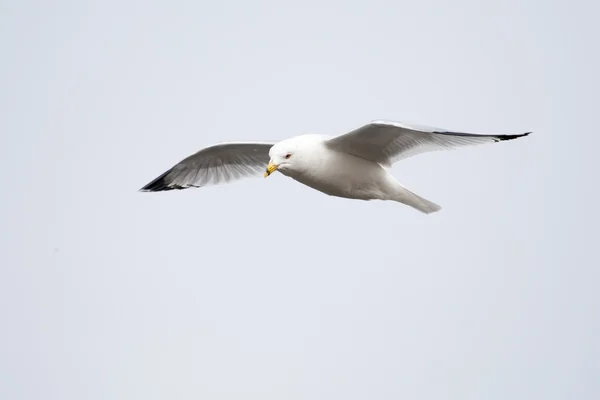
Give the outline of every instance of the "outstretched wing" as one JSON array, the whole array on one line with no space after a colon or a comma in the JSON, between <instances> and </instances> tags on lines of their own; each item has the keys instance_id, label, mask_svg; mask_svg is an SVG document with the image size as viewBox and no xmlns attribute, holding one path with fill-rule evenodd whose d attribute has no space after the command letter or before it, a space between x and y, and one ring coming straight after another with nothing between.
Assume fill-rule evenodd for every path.
<instances>
[{"instance_id":1,"label":"outstretched wing","mask_svg":"<svg viewBox=\"0 0 600 400\"><path fill-rule=\"evenodd\" d=\"M269 161L269 151L274 143L224 143L205 148L186 158L139 190L153 192L198 187L230 181L253 175L257 175L264 170Z\"/></svg>"},{"instance_id":2,"label":"outstretched wing","mask_svg":"<svg viewBox=\"0 0 600 400\"><path fill-rule=\"evenodd\" d=\"M334 150L348 153L389 167L396 162L414 155L426 152L451 149L457 147L509 140L528 135L530 132L514 135L487 135L449 131L437 128L405 124L400 122L384 121L374 121L351 132L326 141L326 145Z\"/></svg>"}]
</instances>

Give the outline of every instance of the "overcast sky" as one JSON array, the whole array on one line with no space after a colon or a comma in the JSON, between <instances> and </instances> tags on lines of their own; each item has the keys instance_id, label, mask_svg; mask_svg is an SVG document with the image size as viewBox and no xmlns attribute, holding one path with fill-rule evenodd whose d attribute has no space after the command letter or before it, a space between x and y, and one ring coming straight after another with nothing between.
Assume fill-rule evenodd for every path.
<instances>
[{"instance_id":1,"label":"overcast sky","mask_svg":"<svg viewBox=\"0 0 600 400\"><path fill-rule=\"evenodd\" d=\"M599 6L591 1L302 1L164 1L2 1L0 5L0 116L2 184L0 207L0 399L158 399L463 399L600 399L600 262L598 254L598 176ZM399 203L354 201L326 196L278 174L216 187L159 193L139 193L138 189L187 155L219 141L278 140L304 133L341 135L374 119L387 119L473 132L534 134L520 140L420 155L395 165L392 172L405 186L442 206L442 211L428 216Z\"/></svg>"}]
</instances>

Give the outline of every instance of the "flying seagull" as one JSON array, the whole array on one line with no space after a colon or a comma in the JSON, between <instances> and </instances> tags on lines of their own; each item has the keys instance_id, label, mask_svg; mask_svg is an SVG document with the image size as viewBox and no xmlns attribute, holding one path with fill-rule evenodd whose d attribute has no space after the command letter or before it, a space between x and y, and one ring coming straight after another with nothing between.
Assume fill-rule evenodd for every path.
<instances>
[{"instance_id":1,"label":"flying seagull","mask_svg":"<svg viewBox=\"0 0 600 400\"><path fill-rule=\"evenodd\" d=\"M458 132L391 121L376 120L348 133L335 137L310 134L293 137L276 143L263 143L234 142L217 144L203 149L184 159L139 190L152 192L184 189L228 182L247 176L258 175L263 171L265 178L277 171L305 185L329 195L345 198L365 200L389 200L403 203L427 214L441 210L440 206L412 192L400 184L387 170L396 162L421 153L458 147L510 140L525 136L532 132L513 135L488 135Z\"/></svg>"}]
</instances>

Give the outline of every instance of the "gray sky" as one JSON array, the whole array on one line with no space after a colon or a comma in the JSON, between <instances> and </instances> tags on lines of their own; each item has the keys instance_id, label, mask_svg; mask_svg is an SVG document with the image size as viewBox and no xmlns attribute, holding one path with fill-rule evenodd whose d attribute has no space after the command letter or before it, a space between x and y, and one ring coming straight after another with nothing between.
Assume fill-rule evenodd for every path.
<instances>
[{"instance_id":1,"label":"gray sky","mask_svg":"<svg viewBox=\"0 0 600 400\"><path fill-rule=\"evenodd\" d=\"M600 397L600 315L598 237L598 134L595 122L598 104L598 6L590 1L316 2L137 2L131 1L3 1L0 6L0 124L3 180L0 213L0 394L3 399L508 399L594 399ZM189 154L219 141L277 140L304 133L342 134L374 119L389 119L473 132L516 133L533 130L534 135L516 141L421 155L395 165L393 173L405 186L442 206L442 212L427 216L397 203L352 201L325 196L278 174L217 187L166 193L138 193L139 188Z\"/></svg>"}]
</instances>

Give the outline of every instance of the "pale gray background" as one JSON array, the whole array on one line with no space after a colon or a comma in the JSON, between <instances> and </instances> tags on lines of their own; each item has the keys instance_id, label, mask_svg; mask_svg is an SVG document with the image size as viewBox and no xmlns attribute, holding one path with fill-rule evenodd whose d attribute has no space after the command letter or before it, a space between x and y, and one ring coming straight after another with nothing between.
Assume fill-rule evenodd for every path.
<instances>
[{"instance_id":1,"label":"pale gray background","mask_svg":"<svg viewBox=\"0 0 600 400\"><path fill-rule=\"evenodd\" d=\"M317 2L239 1L230 2L3 1L0 9L2 174L0 264L0 399L600 399L600 315L598 237L598 69L598 7L590 1ZM169 193L140 193L136 190L185 156L215 142L234 140L276 140L303 133L340 134L379 118L478 132L513 133L534 130L533 136L515 141L418 156L395 166L393 172L408 187L443 206L442 212L427 216L400 204L330 198L278 175L217 187Z\"/></svg>"}]
</instances>

